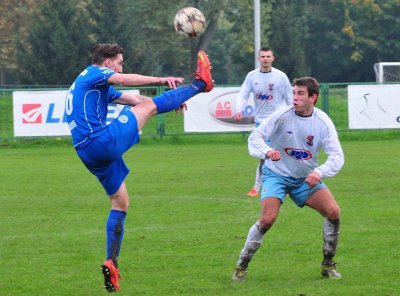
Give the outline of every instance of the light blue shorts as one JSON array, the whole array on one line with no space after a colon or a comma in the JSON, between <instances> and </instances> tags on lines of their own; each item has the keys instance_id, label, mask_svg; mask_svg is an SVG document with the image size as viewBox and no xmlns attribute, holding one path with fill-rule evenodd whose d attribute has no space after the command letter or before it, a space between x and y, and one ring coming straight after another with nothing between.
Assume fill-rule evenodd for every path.
<instances>
[{"instance_id":1,"label":"light blue shorts","mask_svg":"<svg viewBox=\"0 0 400 296\"><path fill-rule=\"evenodd\" d=\"M312 188L305 182L305 178L300 178L286 177L281 175L274 172L269 169L264 165L262 171L262 189L260 199L269 198L274 197L280 199L283 204L286 194L288 194L298 207L303 207L307 199L315 192L321 189L328 188L321 180L317 185Z\"/></svg>"},{"instance_id":2,"label":"light blue shorts","mask_svg":"<svg viewBox=\"0 0 400 296\"><path fill-rule=\"evenodd\" d=\"M76 150L78 155L89 171L97 177L108 195L111 195L118 191L122 183L128 174L129 170L124 161L122 156L129 148L138 143L140 138L136 118L130 110L125 110L105 128L105 132L98 137L92 139L90 143L83 148Z\"/></svg>"}]
</instances>

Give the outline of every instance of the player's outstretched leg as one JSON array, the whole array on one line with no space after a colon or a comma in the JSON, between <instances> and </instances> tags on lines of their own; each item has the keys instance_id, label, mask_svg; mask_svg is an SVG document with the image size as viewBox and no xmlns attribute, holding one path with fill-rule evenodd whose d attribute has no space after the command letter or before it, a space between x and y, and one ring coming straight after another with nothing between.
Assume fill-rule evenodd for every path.
<instances>
[{"instance_id":1,"label":"player's outstretched leg","mask_svg":"<svg viewBox=\"0 0 400 296\"><path fill-rule=\"evenodd\" d=\"M115 292L119 290L119 271L112 260L110 259L109 259L105 261L101 267L102 272L104 276L104 287L109 293Z\"/></svg>"},{"instance_id":2,"label":"player's outstretched leg","mask_svg":"<svg viewBox=\"0 0 400 296\"><path fill-rule=\"evenodd\" d=\"M211 64L208 57L204 51L199 51L198 56L197 67L195 75L195 79L191 85L179 87L175 89L170 90L163 93L159 96L152 99L156 106L158 114L169 112L174 110L178 108L186 101L196 95L202 92L207 92L211 91L214 87L211 72Z\"/></svg>"}]
</instances>

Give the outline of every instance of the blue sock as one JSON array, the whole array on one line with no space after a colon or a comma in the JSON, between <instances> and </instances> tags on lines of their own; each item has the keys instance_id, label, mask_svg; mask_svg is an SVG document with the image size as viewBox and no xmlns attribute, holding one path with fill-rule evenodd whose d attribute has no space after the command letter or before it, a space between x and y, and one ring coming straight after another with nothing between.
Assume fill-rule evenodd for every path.
<instances>
[{"instance_id":1,"label":"blue sock","mask_svg":"<svg viewBox=\"0 0 400 296\"><path fill-rule=\"evenodd\" d=\"M106 230L107 234L107 259L112 259L117 266L117 257L118 257L124 233L124 225L127 212L116 210L111 210L107 222Z\"/></svg>"},{"instance_id":2,"label":"blue sock","mask_svg":"<svg viewBox=\"0 0 400 296\"><path fill-rule=\"evenodd\" d=\"M194 80L191 85L179 87L177 89L173 89L165 92L160 95L160 96L153 98L153 100L157 107L157 113L159 114L168 112L177 109L183 103L192 97L202 92L205 87L205 83L201 80Z\"/></svg>"}]
</instances>

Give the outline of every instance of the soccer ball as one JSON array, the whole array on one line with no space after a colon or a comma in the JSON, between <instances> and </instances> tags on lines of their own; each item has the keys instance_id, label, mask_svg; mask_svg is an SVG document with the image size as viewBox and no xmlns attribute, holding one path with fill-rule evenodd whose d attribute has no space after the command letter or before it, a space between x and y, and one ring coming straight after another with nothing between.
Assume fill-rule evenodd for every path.
<instances>
[{"instance_id":1,"label":"soccer ball","mask_svg":"<svg viewBox=\"0 0 400 296\"><path fill-rule=\"evenodd\" d=\"M206 20L202 12L196 8L192 7L185 7L177 12L174 19L174 25L175 29L179 34L184 36L188 38L196 37L205 32Z\"/></svg>"}]
</instances>

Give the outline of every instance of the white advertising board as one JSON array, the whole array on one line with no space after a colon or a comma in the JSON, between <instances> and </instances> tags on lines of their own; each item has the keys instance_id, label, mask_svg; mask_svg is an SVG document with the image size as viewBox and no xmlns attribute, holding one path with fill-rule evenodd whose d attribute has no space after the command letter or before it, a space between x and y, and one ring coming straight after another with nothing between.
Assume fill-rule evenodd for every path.
<instances>
[{"instance_id":1,"label":"white advertising board","mask_svg":"<svg viewBox=\"0 0 400 296\"><path fill-rule=\"evenodd\" d=\"M348 104L349 126L350 129L373 129L396 128L400 128L400 84L392 84L388 85L348 85Z\"/></svg>"},{"instance_id":2,"label":"white advertising board","mask_svg":"<svg viewBox=\"0 0 400 296\"><path fill-rule=\"evenodd\" d=\"M13 94L14 137L29 136L63 136L70 135L70 131L67 124L64 114L65 106L65 98L68 90L58 90L56 91L14 91ZM110 104L108 108L107 122L110 122L119 115L119 114L126 106ZM128 90L135 94L139 94L139 90Z\"/></svg>"},{"instance_id":3,"label":"white advertising board","mask_svg":"<svg viewBox=\"0 0 400 296\"><path fill-rule=\"evenodd\" d=\"M185 132L219 132L242 131L250 131L254 129L254 118L253 114L254 106L253 98L249 98L247 105L242 113L243 116L241 122L236 122L234 119L236 101L239 95L240 87L217 87L208 93L201 93L186 102L188 109L184 113L184 128Z\"/></svg>"}]
</instances>

